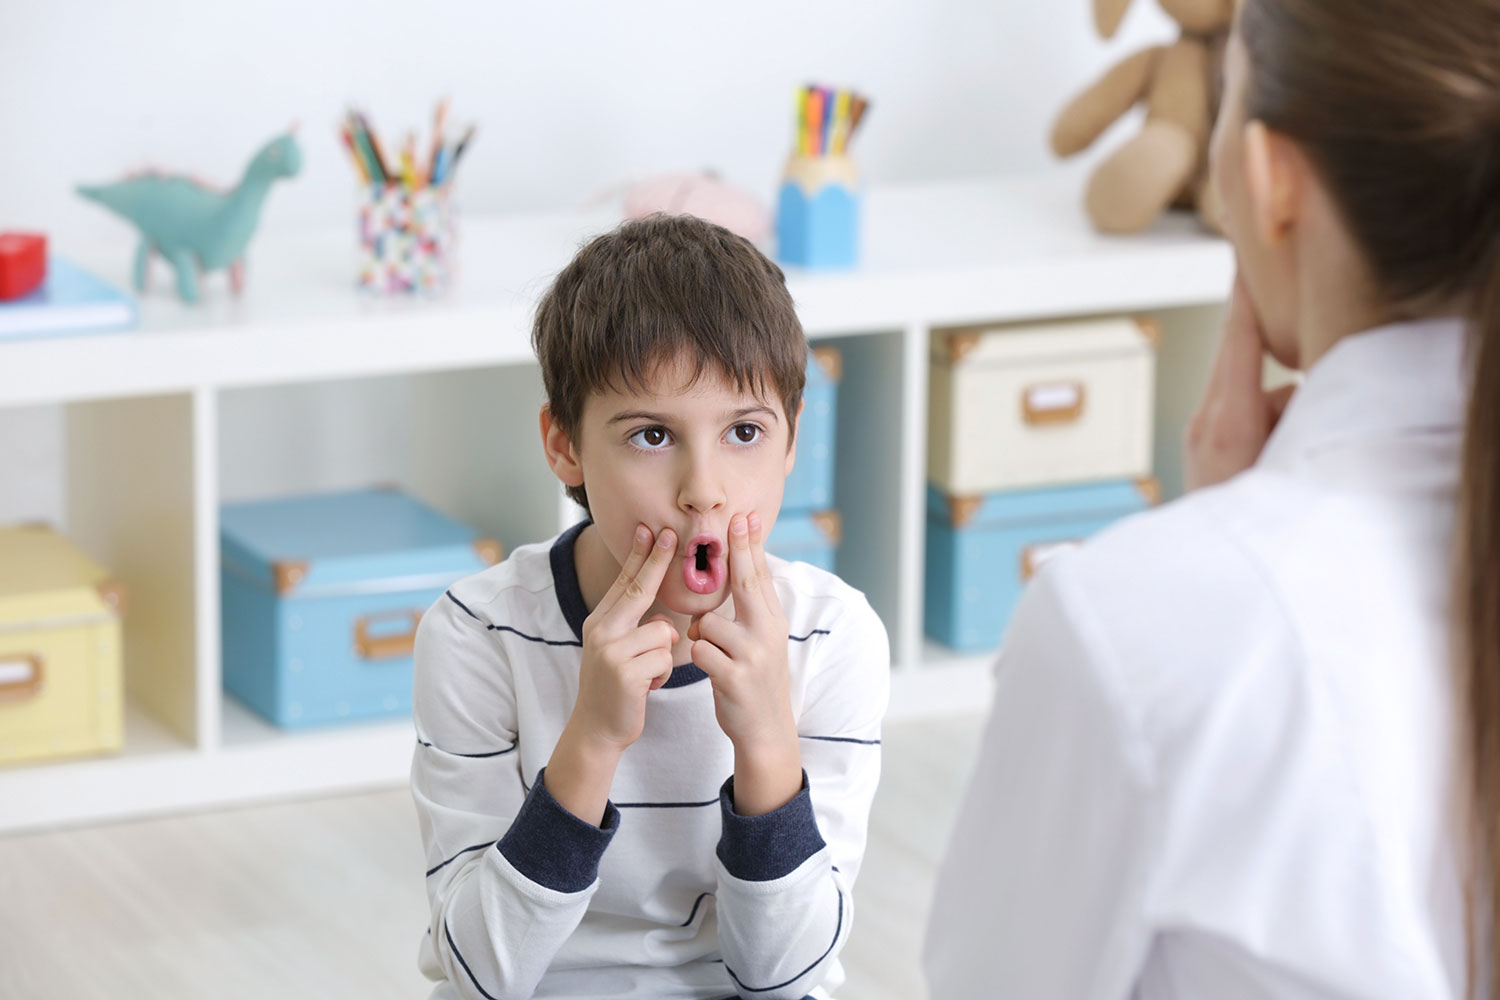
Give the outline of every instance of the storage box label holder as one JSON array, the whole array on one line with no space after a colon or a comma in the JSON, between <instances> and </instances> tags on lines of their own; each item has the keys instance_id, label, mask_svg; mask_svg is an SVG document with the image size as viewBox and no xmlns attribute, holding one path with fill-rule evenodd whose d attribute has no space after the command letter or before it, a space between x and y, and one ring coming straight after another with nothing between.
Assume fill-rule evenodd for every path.
<instances>
[{"instance_id":1,"label":"storage box label holder","mask_svg":"<svg viewBox=\"0 0 1500 1000\"><path fill-rule=\"evenodd\" d=\"M42 657L37 654L0 654L0 701L15 701L34 697L40 693L43 684L44 666Z\"/></svg>"}]
</instances>

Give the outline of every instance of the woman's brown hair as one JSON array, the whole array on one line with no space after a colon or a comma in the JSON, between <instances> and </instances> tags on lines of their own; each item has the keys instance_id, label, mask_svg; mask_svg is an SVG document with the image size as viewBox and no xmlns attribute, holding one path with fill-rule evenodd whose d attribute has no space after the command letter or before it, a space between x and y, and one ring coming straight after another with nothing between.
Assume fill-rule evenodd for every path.
<instances>
[{"instance_id":1,"label":"woman's brown hair","mask_svg":"<svg viewBox=\"0 0 1500 1000\"><path fill-rule=\"evenodd\" d=\"M1470 400L1468 404L1458 516L1455 584L1457 689L1467 711L1466 771L1472 794L1473 865L1479 881L1470 892L1470 981L1474 982L1474 959L1484 956L1484 967L1500 971L1500 894L1500 0L1242 0L1239 27L1251 67L1245 116L1289 136L1306 152L1363 252L1392 321L1462 308L1469 319Z\"/></svg>"}]
</instances>

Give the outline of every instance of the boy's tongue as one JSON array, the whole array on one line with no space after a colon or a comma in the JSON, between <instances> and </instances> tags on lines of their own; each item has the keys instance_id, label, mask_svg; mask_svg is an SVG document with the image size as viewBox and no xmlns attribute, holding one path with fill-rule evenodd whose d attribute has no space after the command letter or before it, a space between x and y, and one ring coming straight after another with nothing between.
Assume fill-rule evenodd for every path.
<instances>
[{"instance_id":1,"label":"boy's tongue","mask_svg":"<svg viewBox=\"0 0 1500 1000\"><path fill-rule=\"evenodd\" d=\"M726 568L720 545L715 539L711 542L699 540L691 546L682 561L683 582L689 591L696 594L712 594L718 592L725 583Z\"/></svg>"}]
</instances>

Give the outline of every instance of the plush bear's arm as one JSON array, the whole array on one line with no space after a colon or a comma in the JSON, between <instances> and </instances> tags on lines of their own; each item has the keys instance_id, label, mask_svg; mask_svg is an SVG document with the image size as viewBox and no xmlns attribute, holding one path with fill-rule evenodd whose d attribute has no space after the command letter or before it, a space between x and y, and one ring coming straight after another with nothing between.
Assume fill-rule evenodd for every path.
<instances>
[{"instance_id":1,"label":"plush bear's arm","mask_svg":"<svg viewBox=\"0 0 1500 1000\"><path fill-rule=\"evenodd\" d=\"M1090 87L1073 99L1058 116L1051 135L1052 150L1060 157L1070 156L1088 147L1112 124L1122 116L1146 94L1156 73L1164 48L1157 46L1136 53L1116 65Z\"/></svg>"}]
</instances>

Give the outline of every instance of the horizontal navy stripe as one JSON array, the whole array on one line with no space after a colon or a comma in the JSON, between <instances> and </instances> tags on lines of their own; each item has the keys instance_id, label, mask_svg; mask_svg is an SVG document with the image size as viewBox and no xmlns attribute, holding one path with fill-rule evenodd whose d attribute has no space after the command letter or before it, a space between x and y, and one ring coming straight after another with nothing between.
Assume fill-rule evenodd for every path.
<instances>
[{"instance_id":1,"label":"horizontal navy stripe","mask_svg":"<svg viewBox=\"0 0 1500 1000\"><path fill-rule=\"evenodd\" d=\"M843 912L843 898L841 889L838 893L838 918L832 942L822 955L800 973L780 984L766 987L747 987L726 963L725 969L742 992L759 993L782 989L805 976L820 964L831 952L837 943L841 929Z\"/></svg>"},{"instance_id":2,"label":"horizontal navy stripe","mask_svg":"<svg viewBox=\"0 0 1500 1000\"><path fill-rule=\"evenodd\" d=\"M880 745L882 740L864 740L853 738L843 737L825 736L803 735L799 734L799 739L832 742L838 742L865 745Z\"/></svg>"},{"instance_id":3,"label":"horizontal navy stripe","mask_svg":"<svg viewBox=\"0 0 1500 1000\"><path fill-rule=\"evenodd\" d=\"M468 853L488 848L493 842L476 845L466 848L426 872L426 876L429 877L447 865Z\"/></svg>"},{"instance_id":4,"label":"horizontal navy stripe","mask_svg":"<svg viewBox=\"0 0 1500 1000\"><path fill-rule=\"evenodd\" d=\"M694 903L690 913L685 921L678 926L685 927L689 926L696 915L700 905L704 899L713 895L713 893L705 891L698 896Z\"/></svg>"},{"instance_id":5,"label":"horizontal navy stripe","mask_svg":"<svg viewBox=\"0 0 1500 1000\"><path fill-rule=\"evenodd\" d=\"M513 752L518 748L514 745L506 749L482 753L458 753L438 747L431 743L418 738L417 742L423 747L433 749L450 756L478 759L495 757L505 755Z\"/></svg>"},{"instance_id":6,"label":"horizontal navy stripe","mask_svg":"<svg viewBox=\"0 0 1500 1000\"><path fill-rule=\"evenodd\" d=\"M831 634L830 630L824 629L814 629L804 636L788 636L791 641L804 642L816 635L827 635Z\"/></svg>"},{"instance_id":7,"label":"horizontal navy stripe","mask_svg":"<svg viewBox=\"0 0 1500 1000\"><path fill-rule=\"evenodd\" d=\"M616 809L633 808L695 808L711 806L719 803L719 799L715 798L701 802L643 802L615 803Z\"/></svg>"},{"instance_id":8,"label":"horizontal navy stripe","mask_svg":"<svg viewBox=\"0 0 1500 1000\"><path fill-rule=\"evenodd\" d=\"M583 642L575 640L552 640L527 634L509 626L491 624L486 626L489 630L510 632L526 640L551 646L568 647L581 647Z\"/></svg>"},{"instance_id":9,"label":"horizontal navy stripe","mask_svg":"<svg viewBox=\"0 0 1500 1000\"><path fill-rule=\"evenodd\" d=\"M450 948L464 970L468 975L475 988L488 1000L499 1000L486 991L478 982L454 941L445 918L444 925L444 931Z\"/></svg>"},{"instance_id":10,"label":"horizontal navy stripe","mask_svg":"<svg viewBox=\"0 0 1500 1000\"><path fill-rule=\"evenodd\" d=\"M450 592L446 592L446 596L473 618L481 623L489 630L503 632L509 632L529 641L553 646L574 647L582 647L581 641L575 640L553 640L531 635L509 626L487 623L461 602Z\"/></svg>"}]
</instances>

